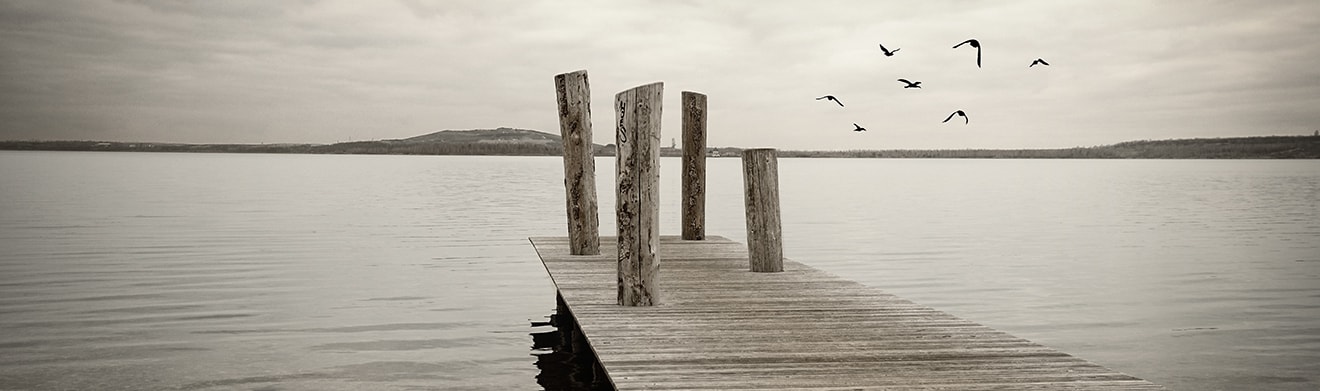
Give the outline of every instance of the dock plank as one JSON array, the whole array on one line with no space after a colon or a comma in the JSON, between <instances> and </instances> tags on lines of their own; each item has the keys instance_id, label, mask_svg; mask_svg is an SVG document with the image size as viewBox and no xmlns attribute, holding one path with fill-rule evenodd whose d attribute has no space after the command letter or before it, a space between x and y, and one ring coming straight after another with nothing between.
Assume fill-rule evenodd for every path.
<instances>
[{"instance_id":1,"label":"dock plank","mask_svg":"<svg viewBox=\"0 0 1320 391\"><path fill-rule=\"evenodd\" d=\"M570 256L567 237L532 237L531 241L571 313L613 385L620 390L706 390L725 389L826 390L1163 390L1160 386L1090 362L787 259L782 273L750 273L746 245L721 237L708 235L704 241L685 241L666 235L660 242L659 306L623 307L616 305L616 237L601 237L601 255Z\"/></svg>"}]
</instances>

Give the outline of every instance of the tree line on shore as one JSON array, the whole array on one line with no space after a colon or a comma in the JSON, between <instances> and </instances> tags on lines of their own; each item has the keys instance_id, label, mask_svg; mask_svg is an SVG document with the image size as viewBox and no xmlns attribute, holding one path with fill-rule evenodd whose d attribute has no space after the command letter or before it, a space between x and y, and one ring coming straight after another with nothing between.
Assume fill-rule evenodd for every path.
<instances>
[{"instance_id":1,"label":"tree line on shore","mask_svg":"<svg viewBox=\"0 0 1320 391\"><path fill-rule=\"evenodd\" d=\"M1060 159L1320 159L1320 136L1263 136L1257 137L1156 140L1133 141L1103 146L1054 149L952 149L930 150L856 150L824 151L780 150L778 156L788 158L915 158ZM88 141L0 141L0 150L11 150L175 152L340 154L449 155L560 156L563 146L557 142L530 143L502 142L441 143L437 142L405 142L388 140L384 141L361 141L330 144L207 144L139 143ZM706 155L714 157L738 156L742 149L735 147L707 148ZM614 156L614 145L596 146L596 156ZM681 156L681 149L666 147L661 150L662 156Z\"/></svg>"},{"instance_id":2,"label":"tree line on shore","mask_svg":"<svg viewBox=\"0 0 1320 391\"><path fill-rule=\"evenodd\" d=\"M861 150L839 151L780 151L779 156L784 157L884 158L939 158L1030 159L1034 158L1051 159L1276 159L1320 159L1320 136L1265 136L1261 137L1190 139L1132 141L1103 146L1056 149L954 149L932 150Z\"/></svg>"}]
</instances>

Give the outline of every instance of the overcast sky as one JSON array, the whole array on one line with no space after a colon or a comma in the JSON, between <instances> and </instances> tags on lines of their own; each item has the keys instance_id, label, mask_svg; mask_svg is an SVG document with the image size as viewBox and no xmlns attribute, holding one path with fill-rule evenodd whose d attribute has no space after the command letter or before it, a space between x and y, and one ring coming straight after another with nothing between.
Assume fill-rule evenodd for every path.
<instances>
[{"instance_id":1,"label":"overcast sky","mask_svg":"<svg viewBox=\"0 0 1320 391\"><path fill-rule=\"evenodd\" d=\"M0 139L61 139L211 143L320 143L409 137L446 129L514 127L558 133L553 75L585 68L590 74L595 142L613 143L613 94L655 80L665 82L663 144L681 136L678 98L685 89L709 95L709 145L795 149L1013 148L1090 146L1139 139L1312 134L1320 125L1320 1L1055 1L592 1L296 0L210 1L142 0L102 1L0 0ZM983 68L975 66L975 49L951 47L971 37L982 43ZM970 123L940 121L958 108L968 113ZM897 77L923 81L923 89L902 89ZM847 107L814 99L827 93L837 96ZM878 44L900 50L894 57L883 57ZM1053 65L1026 67L1038 57ZM870 130L853 133L853 122Z\"/></svg>"}]
</instances>

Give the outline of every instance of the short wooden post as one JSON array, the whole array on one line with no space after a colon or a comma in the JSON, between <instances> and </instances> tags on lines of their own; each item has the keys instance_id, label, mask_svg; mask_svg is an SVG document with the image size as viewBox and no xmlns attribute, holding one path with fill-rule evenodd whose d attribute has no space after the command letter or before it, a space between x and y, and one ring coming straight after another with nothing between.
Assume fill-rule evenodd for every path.
<instances>
[{"instance_id":1,"label":"short wooden post","mask_svg":"<svg viewBox=\"0 0 1320 391\"><path fill-rule=\"evenodd\" d=\"M625 306L650 306L658 303L658 289L656 282L660 261L657 255L659 240L658 214L659 194L658 177L663 84L658 82L632 88L616 95L615 103L617 124L616 141L617 148L616 161L618 252L618 304Z\"/></svg>"},{"instance_id":2,"label":"short wooden post","mask_svg":"<svg viewBox=\"0 0 1320 391\"><path fill-rule=\"evenodd\" d=\"M747 237L748 243L750 270L754 272L783 272L781 225L777 173L776 149L749 149L742 152Z\"/></svg>"},{"instance_id":3,"label":"short wooden post","mask_svg":"<svg viewBox=\"0 0 1320 391\"><path fill-rule=\"evenodd\" d=\"M587 73L584 69L555 76L560 125L563 148L566 198L570 251L571 255L599 255L600 251L597 193L595 183L594 156L590 111L590 94Z\"/></svg>"},{"instance_id":4,"label":"short wooden post","mask_svg":"<svg viewBox=\"0 0 1320 391\"><path fill-rule=\"evenodd\" d=\"M706 95L689 91L682 91L683 158L682 163L683 176L682 189L682 214L681 219L683 240L704 240L705 232L705 161L707 112Z\"/></svg>"}]
</instances>

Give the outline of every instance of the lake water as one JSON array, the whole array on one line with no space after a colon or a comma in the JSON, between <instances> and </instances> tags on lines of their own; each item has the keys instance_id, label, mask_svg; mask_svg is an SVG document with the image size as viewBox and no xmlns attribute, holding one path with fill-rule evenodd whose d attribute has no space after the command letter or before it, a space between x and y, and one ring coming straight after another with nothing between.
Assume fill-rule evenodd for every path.
<instances>
[{"instance_id":1,"label":"lake water","mask_svg":"<svg viewBox=\"0 0 1320 391\"><path fill-rule=\"evenodd\" d=\"M44 152L0 152L0 389L182 390L539 389L529 325L554 312L554 289L526 237L565 234L562 162L552 157L369 156ZM1312 390L1320 388L1320 161L954 160L780 159L780 183L787 257L1167 386L1189 390ZM740 160L708 160L708 233L744 240ZM662 234L678 234L679 160L665 157L662 161ZM602 234L614 233L612 157L597 160Z\"/></svg>"}]
</instances>

